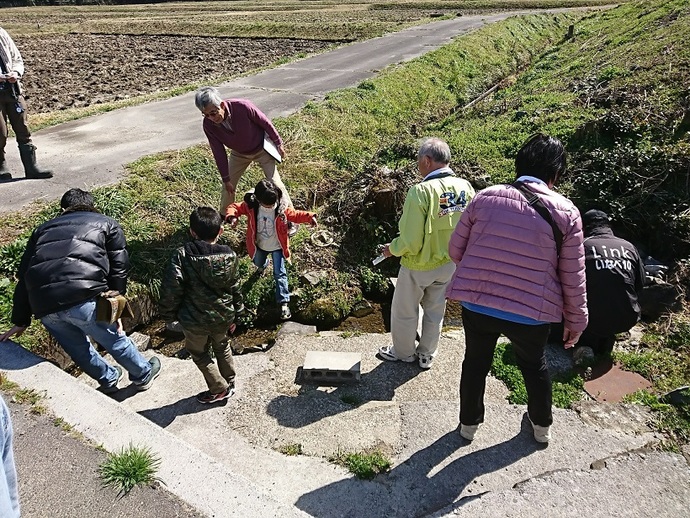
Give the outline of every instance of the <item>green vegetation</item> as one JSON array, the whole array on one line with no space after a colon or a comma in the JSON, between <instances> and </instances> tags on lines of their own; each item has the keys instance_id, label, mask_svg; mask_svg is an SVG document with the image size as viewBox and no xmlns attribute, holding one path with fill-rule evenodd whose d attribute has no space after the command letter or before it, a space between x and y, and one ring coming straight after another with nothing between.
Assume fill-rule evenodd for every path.
<instances>
[{"instance_id":1,"label":"green vegetation","mask_svg":"<svg viewBox=\"0 0 690 518\"><path fill-rule=\"evenodd\" d=\"M527 405L527 394L522 375L518 367L512 345L508 343L499 343L496 348L491 368L491 375L504 382L510 391L508 402L515 404ZM576 372L570 372L557 375L552 378L553 405L560 408L570 408L573 402L579 401L583 395L584 380Z\"/></svg>"},{"instance_id":2,"label":"green vegetation","mask_svg":"<svg viewBox=\"0 0 690 518\"><path fill-rule=\"evenodd\" d=\"M108 458L99 468L99 473L104 485L116 488L120 494L126 495L137 485L151 484L156 481L162 482L156 475L161 460L147 448L136 447L130 444L127 448L123 448L119 453L109 454Z\"/></svg>"},{"instance_id":3,"label":"green vegetation","mask_svg":"<svg viewBox=\"0 0 690 518\"><path fill-rule=\"evenodd\" d=\"M285 455L291 456L302 455L303 451L302 445L298 443L289 443L291 444L286 444L279 447L278 451Z\"/></svg>"},{"instance_id":4,"label":"green vegetation","mask_svg":"<svg viewBox=\"0 0 690 518\"><path fill-rule=\"evenodd\" d=\"M686 404L680 404L674 405L661 402L658 397L646 391L639 391L631 396L626 398L626 401L646 405L653 411L654 418L651 424L654 429L665 434L669 439L661 443L662 448L680 453L680 445L690 443L690 405ZM690 397L690 391L686 391L686 397Z\"/></svg>"},{"instance_id":5,"label":"green vegetation","mask_svg":"<svg viewBox=\"0 0 690 518\"><path fill-rule=\"evenodd\" d=\"M374 450L369 452L355 453L338 452L327 459L331 462L345 467L358 478L366 480L370 480L376 477L376 475L389 471L391 464L390 459L379 450Z\"/></svg>"}]
</instances>

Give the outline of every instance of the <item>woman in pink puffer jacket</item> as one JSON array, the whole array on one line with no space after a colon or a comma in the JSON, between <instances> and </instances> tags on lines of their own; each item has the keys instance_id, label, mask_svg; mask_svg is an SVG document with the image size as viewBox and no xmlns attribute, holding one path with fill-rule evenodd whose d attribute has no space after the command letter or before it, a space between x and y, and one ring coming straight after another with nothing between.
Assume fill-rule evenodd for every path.
<instances>
[{"instance_id":1,"label":"woman in pink puffer jacket","mask_svg":"<svg viewBox=\"0 0 690 518\"><path fill-rule=\"evenodd\" d=\"M447 298L461 301L466 343L460 386L460 435L471 441L484 418L483 395L497 340L502 333L511 341L528 393L528 412L536 441L546 443L550 440L551 410L551 384L544 353L551 323L564 320L564 340L566 349L574 345L587 324L587 311L582 224L579 212L572 202L551 190L566 167L565 151L560 140L538 133L526 142L516 156L517 181L536 195L549 214L556 229L530 204L525 196L515 185L497 185L479 192L467 207L450 240L449 253L456 265L456 271L447 291Z\"/></svg>"}]
</instances>

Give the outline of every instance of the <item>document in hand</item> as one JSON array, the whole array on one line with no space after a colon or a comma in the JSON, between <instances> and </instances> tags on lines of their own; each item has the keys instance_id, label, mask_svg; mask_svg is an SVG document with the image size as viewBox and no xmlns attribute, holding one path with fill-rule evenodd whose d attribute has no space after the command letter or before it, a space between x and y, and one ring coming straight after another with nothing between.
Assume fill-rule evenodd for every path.
<instances>
[{"instance_id":1,"label":"document in hand","mask_svg":"<svg viewBox=\"0 0 690 518\"><path fill-rule=\"evenodd\" d=\"M278 150L272 140L265 134L264 139L264 150L274 158L278 163L282 163L282 158Z\"/></svg>"}]
</instances>

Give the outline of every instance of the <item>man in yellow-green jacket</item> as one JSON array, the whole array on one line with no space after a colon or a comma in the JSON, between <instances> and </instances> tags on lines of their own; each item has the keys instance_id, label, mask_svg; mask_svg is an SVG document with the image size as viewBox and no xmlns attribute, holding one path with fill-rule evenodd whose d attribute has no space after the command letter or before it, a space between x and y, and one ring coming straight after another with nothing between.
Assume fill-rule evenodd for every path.
<instances>
[{"instance_id":1,"label":"man in yellow-green jacket","mask_svg":"<svg viewBox=\"0 0 690 518\"><path fill-rule=\"evenodd\" d=\"M468 182L457 177L449 166L451 156L448 143L436 138L429 138L422 142L418 155L418 167L423 180L408 191L399 225L400 235L384 247L383 253L386 257L395 256L401 257L401 264L393 299L391 313L391 331L393 344L379 349L378 355L386 361L414 362L417 358L421 368L426 369L430 368L437 350L445 309L445 289L455 270L455 265L449 257L448 243L462 213L474 194L474 190ZM424 311L419 343L415 348L415 341L418 324L420 303Z\"/></svg>"}]
</instances>

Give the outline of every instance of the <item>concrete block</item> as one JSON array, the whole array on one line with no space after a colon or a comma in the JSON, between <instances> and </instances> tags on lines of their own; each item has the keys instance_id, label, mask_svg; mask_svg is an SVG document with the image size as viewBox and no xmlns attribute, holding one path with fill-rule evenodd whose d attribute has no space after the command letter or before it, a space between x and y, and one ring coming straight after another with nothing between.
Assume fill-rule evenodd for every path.
<instances>
[{"instance_id":1,"label":"concrete block","mask_svg":"<svg viewBox=\"0 0 690 518\"><path fill-rule=\"evenodd\" d=\"M311 382L328 384L360 381L361 377L361 353L338 352L322 351L307 351L302 371L302 380Z\"/></svg>"}]
</instances>

